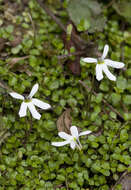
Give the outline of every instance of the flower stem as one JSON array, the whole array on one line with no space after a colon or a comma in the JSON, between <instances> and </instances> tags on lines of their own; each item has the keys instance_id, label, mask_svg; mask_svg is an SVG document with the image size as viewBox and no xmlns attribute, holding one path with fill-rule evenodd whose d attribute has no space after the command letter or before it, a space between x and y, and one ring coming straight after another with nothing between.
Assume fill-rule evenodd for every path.
<instances>
[{"instance_id":1,"label":"flower stem","mask_svg":"<svg viewBox=\"0 0 131 190\"><path fill-rule=\"evenodd\" d=\"M94 72L92 78L92 83L90 92L88 98L89 96L88 101L88 106L87 110L89 111L90 110L91 98L93 93L92 93L94 89Z\"/></svg>"}]
</instances>

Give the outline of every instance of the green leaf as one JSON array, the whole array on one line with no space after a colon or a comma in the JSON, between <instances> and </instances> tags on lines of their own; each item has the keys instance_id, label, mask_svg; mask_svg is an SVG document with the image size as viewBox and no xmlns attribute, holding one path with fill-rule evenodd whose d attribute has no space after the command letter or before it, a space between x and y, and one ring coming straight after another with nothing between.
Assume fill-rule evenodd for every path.
<instances>
[{"instance_id":1,"label":"green leaf","mask_svg":"<svg viewBox=\"0 0 131 190\"><path fill-rule=\"evenodd\" d=\"M121 99L121 95L116 93L112 93L111 96L112 103L115 105L118 105L119 104Z\"/></svg>"},{"instance_id":2,"label":"green leaf","mask_svg":"<svg viewBox=\"0 0 131 190\"><path fill-rule=\"evenodd\" d=\"M61 175L57 175L57 179L60 181L65 181L65 176Z\"/></svg>"},{"instance_id":3,"label":"green leaf","mask_svg":"<svg viewBox=\"0 0 131 190\"><path fill-rule=\"evenodd\" d=\"M22 48L22 46L20 45L17 46L11 49L11 52L14 54L18 54L19 52Z\"/></svg>"},{"instance_id":4,"label":"green leaf","mask_svg":"<svg viewBox=\"0 0 131 190\"><path fill-rule=\"evenodd\" d=\"M54 81L49 83L49 89L52 90L57 89L59 86L59 81L58 80L54 80Z\"/></svg>"},{"instance_id":5,"label":"green leaf","mask_svg":"<svg viewBox=\"0 0 131 190\"><path fill-rule=\"evenodd\" d=\"M121 130L120 135L120 140L123 142L127 140L128 138L128 134L126 129L122 129L124 130Z\"/></svg>"},{"instance_id":6,"label":"green leaf","mask_svg":"<svg viewBox=\"0 0 131 190\"><path fill-rule=\"evenodd\" d=\"M118 173L119 172L122 172L126 170L128 168L122 164L119 164L117 168Z\"/></svg>"},{"instance_id":7,"label":"green leaf","mask_svg":"<svg viewBox=\"0 0 131 190\"><path fill-rule=\"evenodd\" d=\"M96 97L95 96L95 101L96 103L100 103L102 101L103 95L102 93L98 93Z\"/></svg>"},{"instance_id":8,"label":"green leaf","mask_svg":"<svg viewBox=\"0 0 131 190\"><path fill-rule=\"evenodd\" d=\"M131 113L124 113L124 115L123 116L126 121L131 120Z\"/></svg>"},{"instance_id":9,"label":"green leaf","mask_svg":"<svg viewBox=\"0 0 131 190\"><path fill-rule=\"evenodd\" d=\"M101 166L99 162L97 164L97 162L91 165L93 166L90 166L94 169L92 170L99 171L101 170Z\"/></svg>"},{"instance_id":10,"label":"green leaf","mask_svg":"<svg viewBox=\"0 0 131 190\"><path fill-rule=\"evenodd\" d=\"M127 76L131 77L131 68L128 68L126 71Z\"/></svg>"},{"instance_id":11,"label":"green leaf","mask_svg":"<svg viewBox=\"0 0 131 190\"><path fill-rule=\"evenodd\" d=\"M100 85L100 89L105 92L109 91L109 87L108 86L107 81L102 81Z\"/></svg>"},{"instance_id":12,"label":"green leaf","mask_svg":"<svg viewBox=\"0 0 131 190\"><path fill-rule=\"evenodd\" d=\"M110 176L110 171L106 169L101 169L100 172L105 176Z\"/></svg>"},{"instance_id":13,"label":"green leaf","mask_svg":"<svg viewBox=\"0 0 131 190\"><path fill-rule=\"evenodd\" d=\"M127 18L128 21L131 22L130 19L131 21L131 2L128 0L123 0L125 1L121 0L115 3L113 3L113 7L119 15L123 16L123 17Z\"/></svg>"},{"instance_id":14,"label":"green leaf","mask_svg":"<svg viewBox=\"0 0 131 190\"><path fill-rule=\"evenodd\" d=\"M56 130L56 126L55 122L54 122L50 120L46 121L44 121L43 125L48 131L52 131Z\"/></svg>"},{"instance_id":15,"label":"green leaf","mask_svg":"<svg viewBox=\"0 0 131 190\"><path fill-rule=\"evenodd\" d=\"M101 7L99 3L95 0L70 0L68 4L67 10L68 10L69 15L71 19L77 27L78 30L80 31L84 31L88 29L89 29L90 32L99 31L100 31L104 28L105 24L105 19L101 14Z\"/></svg>"},{"instance_id":16,"label":"green leaf","mask_svg":"<svg viewBox=\"0 0 131 190\"><path fill-rule=\"evenodd\" d=\"M123 98L124 103L128 105L130 105L131 103L131 95L124 95Z\"/></svg>"},{"instance_id":17,"label":"green leaf","mask_svg":"<svg viewBox=\"0 0 131 190\"><path fill-rule=\"evenodd\" d=\"M85 19L81 19L81 20L77 27L78 31L84 31L90 28L90 22L89 21Z\"/></svg>"},{"instance_id":18,"label":"green leaf","mask_svg":"<svg viewBox=\"0 0 131 190\"><path fill-rule=\"evenodd\" d=\"M117 80L116 84L117 88L121 89L122 90L126 89L127 85L127 80L123 77L121 76L117 78Z\"/></svg>"},{"instance_id":19,"label":"green leaf","mask_svg":"<svg viewBox=\"0 0 131 190\"><path fill-rule=\"evenodd\" d=\"M11 33L13 32L14 28L14 26L13 25L9 25L5 28L6 32Z\"/></svg>"}]
</instances>

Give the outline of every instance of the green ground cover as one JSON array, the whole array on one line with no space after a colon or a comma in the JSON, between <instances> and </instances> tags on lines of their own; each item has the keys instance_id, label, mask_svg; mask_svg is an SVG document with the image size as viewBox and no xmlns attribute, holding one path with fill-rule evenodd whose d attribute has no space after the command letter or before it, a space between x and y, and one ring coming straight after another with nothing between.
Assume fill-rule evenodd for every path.
<instances>
[{"instance_id":1,"label":"green ground cover","mask_svg":"<svg viewBox=\"0 0 131 190\"><path fill-rule=\"evenodd\" d=\"M124 189L122 181L122 176L129 174L131 170L131 133L130 129L131 123L131 49L131 14L129 10L131 3L127 0L124 5L121 1L107 2L104 1L68 0L61 1L57 0L41 1L60 21L66 27L67 35L58 24L56 20L50 17L50 13L42 8L36 0L18 0L16 1L0 0L0 109L0 186L0 190L98 190L119 190ZM35 97L48 103L53 107L49 110L44 110L38 109L40 114L42 115L40 120L33 119L28 111L27 117L20 118L18 114L21 101L13 99L8 93L14 91L24 95L28 94L35 83L38 83L40 87ZM110 68L111 72L117 77L117 81L111 81L104 75L103 81L97 81L95 77L95 64L89 64L82 61L81 57L98 57L102 52L106 43L110 47L108 57L113 60L125 62L125 67L119 70ZM89 130L93 131L91 135L81 137L80 140L83 147L82 152L76 149L72 150L68 145L61 147L56 147L51 145L51 141L62 141L58 136L58 131L62 130L66 131L70 125L74 125L83 131Z\"/></svg>"}]
</instances>

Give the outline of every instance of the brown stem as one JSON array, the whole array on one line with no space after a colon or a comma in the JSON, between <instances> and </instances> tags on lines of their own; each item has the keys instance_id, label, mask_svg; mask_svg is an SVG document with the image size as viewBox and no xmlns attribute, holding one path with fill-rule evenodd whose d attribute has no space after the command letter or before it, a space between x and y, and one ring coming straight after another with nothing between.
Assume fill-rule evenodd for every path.
<instances>
[{"instance_id":1,"label":"brown stem","mask_svg":"<svg viewBox=\"0 0 131 190\"><path fill-rule=\"evenodd\" d=\"M112 106L111 106L103 97L102 102L106 105L115 113L123 120L124 120L123 116ZM90 92L91 89L86 85L83 81L79 80L80 85L81 84ZM93 89L92 93L96 96L97 96L97 94Z\"/></svg>"},{"instance_id":2,"label":"brown stem","mask_svg":"<svg viewBox=\"0 0 131 190\"><path fill-rule=\"evenodd\" d=\"M67 32L66 27L64 25L53 13L46 5L43 0L43 3L41 0L37 0L37 1L40 6L41 7L42 7L49 16L54 20L65 33ZM72 38L73 36L73 41L78 45L80 46L78 47L83 46L85 49L86 42L73 32L71 34Z\"/></svg>"}]
</instances>

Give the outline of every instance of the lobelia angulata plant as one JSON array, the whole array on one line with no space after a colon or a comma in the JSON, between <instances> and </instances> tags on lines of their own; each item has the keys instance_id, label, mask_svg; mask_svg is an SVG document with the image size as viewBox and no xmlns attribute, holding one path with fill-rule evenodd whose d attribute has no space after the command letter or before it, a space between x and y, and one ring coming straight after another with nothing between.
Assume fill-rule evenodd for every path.
<instances>
[{"instance_id":1,"label":"lobelia angulata plant","mask_svg":"<svg viewBox=\"0 0 131 190\"><path fill-rule=\"evenodd\" d=\"M36 84L32 87L32 89L30 93L26 98L22 95L18 94L19 93L13 92L9 93L13 98L23 100L23 101L20 107L19 114L20 117L23 117L27 115L27 109L28 107L33 117L34 118L38 120L42 117L41 116L38 112L35 107L36 106L42 109L46 110L52 107L49 104L42 101L36 98L33 98L33 97L38 90L39 86L40 85Z\"/></svg>"},{"instance_id":2,"label":"lobelia angulata plant","mask_svg":"<svg viewBox=\"0 0 131 190\"><path fill-rule=\"evenodd\" d=\"M109 50L109 46L107 44L106 46L105 44L104 49L102 56L99 58L98 59L94 58L86 57L88 58L83 58L82 61L89 63L96 63L96 79L99 81L103 79L103 71L109 79L113 81L116 81L116 77L109 71L108 66L110 67L119 69L124 67L125 64L121 62L113 61L110 59L105 59L107 55Z\"/></svg>"},{"instance_id":3,"label":"lobelia angulata plant","mask_svg":"<svg viewBox=\"0 0 131 190\"><path fill-rule=\"evenodd\" d=\"M54 142L50 143L54 146L58 146L57 147L63 146L67 144L70 144L70 146L73 150L74 149L77 147L80 151L82 148L82 146L79 140L80 135L81 136L91 134L89 133L93 132L88 130L83 132L78 133L78 130L76 126L71 126L70 130L71 134L71 135L68 134L64 132L59 132L58 135L62 138L66 140L62 142Z\"/></svg>"}]
</instances>

